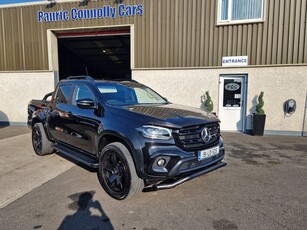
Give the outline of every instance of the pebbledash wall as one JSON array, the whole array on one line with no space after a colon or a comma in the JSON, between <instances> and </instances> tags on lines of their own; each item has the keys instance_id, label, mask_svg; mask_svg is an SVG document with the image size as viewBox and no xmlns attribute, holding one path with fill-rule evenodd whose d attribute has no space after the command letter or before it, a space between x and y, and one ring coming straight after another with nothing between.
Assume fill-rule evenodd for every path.
<instances>
[{"instance_id":1,"label":"pebbledash wall","mask_svg":"<svg viewBox=\"0 0 307 230\"><path fill-rule=\"evenodd\" d=\"M261 17L256 20L232 20L228 14L221 16L222 0L123 0L119 5L112 0L92 0L87 5L77 0L56 0L56 4L51 8L48 2L7 5L0 5L0 122L21 125L27 122L27 102L33 98L40 98L53 89L58 80L57 45L56 39L58 31L97 31L113 26L129 26L131 31L131 60L132 78L153 88L173 102L201 108L201 98L208 89L214 102L214 109L219 115L219 83L221 74L243 74L247 75L246 121L244 130L248 132L251 128L251 115L255 110L255 97L264 90L265 110L267 118L264 134L293 135L307 135L307 26L306 19L307 5L306 0L260 0L262 5ZM106 14L90 18L76 18L76 12L88 9L104 9L109 7L116 9L115 14ZM223 57L239 57L246 56L247 66L226 67L222 65ZM288 117L284 115L283 104L289 98L296 99L297 107L295 113ZM136 10L131 13L127 9L136 5ZM52 19L51 14L59 14ZM120 13L120 7L125 10Z\"/></svg>"},{"instance_id":2,"label":"pebbledash wall","mask_svg":"<svg viewBox=\"0 0 307 230\"><path fill-rule=\"evenodd\" d=\"M213 100L214 106L214 110L218 115L219 79L220 74L247 74L248 86L246 120L246 130L248 133L251 129L251 113L255 112L254 98L259 95L260 90L265 91L264 98L265 104L264 108L267 118L266 117L265 135L297 135L295 136L307 135L306 109L307 107L306 101L307 97L307 66L275 66L273 67L254 67L236 68L178 69L138 70L134 70L134 79L150 86L154 89L162 93L169 100L175 103L180 103L199 108L202 108L201 98L204 94L204 90L209 90ZM295 98L297 105L297 110L292 116L286 117L283 112L283 103L290 98Z\"/></svg>"},{"instance_id":3,"label":"pebbledash wall","mask_svg":"<svg viewBox=\"0 0 307 230\"><path fill-rule=\"evenodd\" d=\"M31 98L43 99L41 98L48 92L52 92L54 89L54 81L55 83L54 74L52 71L25 71L23 72L0 72L0 120L2 124L7 125L25 125L27 121L27 105Z\"/></svg>"}]
</instances>

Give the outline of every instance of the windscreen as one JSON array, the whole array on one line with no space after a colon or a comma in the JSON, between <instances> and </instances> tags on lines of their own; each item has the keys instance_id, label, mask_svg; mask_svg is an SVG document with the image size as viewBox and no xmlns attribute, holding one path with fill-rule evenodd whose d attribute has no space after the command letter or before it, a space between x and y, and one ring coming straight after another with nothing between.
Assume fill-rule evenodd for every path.
<instances>
[{"instance_id":1,"label":"windscreen","mask_svg":"<svg viewBox=\"0 0 307 230\"><path fill-rule=\"evenodd\" d=\"M116 106L136 105L153 104L167 104L168 102L158 94L151 89L145 86L125 86L120 84L110 83L104 83L96 85L99 91L108 104Z\"/></svg>"}]
</instances>

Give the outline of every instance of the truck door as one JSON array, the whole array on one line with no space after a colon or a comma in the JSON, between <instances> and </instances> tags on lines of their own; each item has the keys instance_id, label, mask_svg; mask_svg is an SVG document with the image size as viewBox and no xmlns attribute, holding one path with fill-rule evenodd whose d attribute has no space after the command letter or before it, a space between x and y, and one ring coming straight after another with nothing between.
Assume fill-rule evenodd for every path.
<instances>
[{"instance_id":1,"label":"truck door","mask_svg":"<svg viewBox=\"0 0 307 230\"><path fill-rule=\"evenodd\" d=\"M61 84L57 89L55 96L52 103L50 105L50 109L48 119L49 129L51 136L59 142L63 142L66 143L66 136L69 131L66 125L68 123L69 119L69 106L70 106L73 89L73 85L71 84Z\"/></svg>"},{"instance_id":2,"label":"truck door","mask_svg":"<svg viewBox=\"0 0 307 230\"><path fill-rule=\"evenodd\" d=\"M87 108L79 108L76 103L77 100L84 99L92 99L97 105L97 101L91 90L85 85L81 84L77 84L74 90L72 101L71 105L69 109L70 118L67 124L67 129L68 127L69 132L67 136L67 143L72 146L80 149L89 153L95 154L95 150L97 145L96 140L98 129L100 124L100 120L95 113L96 109L92 108L93 109Z\"/></svg>"}]
</instances>

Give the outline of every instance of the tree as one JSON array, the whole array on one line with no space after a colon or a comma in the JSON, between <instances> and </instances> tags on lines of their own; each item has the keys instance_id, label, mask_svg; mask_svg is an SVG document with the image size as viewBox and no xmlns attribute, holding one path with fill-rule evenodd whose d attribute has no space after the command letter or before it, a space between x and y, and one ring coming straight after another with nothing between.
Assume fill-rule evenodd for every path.
<instances>
[{"instance_id":1,"label":"tree","mask_svg":"<svg viewBox=\"0 0 307 230\"><path fill-rule=\"evenodd\" d=\"M264 104L263 97L264 93L262 90L258 98L258 104L256 106L256 114L259 115L264 115L265 113L265 111L263 109Z\"/></svg>"},{"instance_id":2,"label":"tree","mask_svg":"<svg viewBox=\"0 0 307 230\"><path fill-rule=\"evenodd\" d=\"M205 110L208 112L212 112L213 110L213 104L210 94L209 96L209 91L206 91L206 99L204 103L205 107Z\"/></svg>"}]
</instances>

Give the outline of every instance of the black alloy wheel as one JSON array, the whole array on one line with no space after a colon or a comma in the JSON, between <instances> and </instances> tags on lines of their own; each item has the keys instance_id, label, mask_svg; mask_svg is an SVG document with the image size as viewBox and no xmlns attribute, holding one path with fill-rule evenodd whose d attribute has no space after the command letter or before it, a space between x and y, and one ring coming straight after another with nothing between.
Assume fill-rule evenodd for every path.
<instances>
[{"instance_id":1,"label":"black alloy wheel","mask_svg":"<svg viewBox=\"0 0 307 230\"><path fill-rule=\"evenodd\" d=\"M32 139L34 151L35 151L39 156L42 150L42 137L39 127L36 125L35 125L32 130Z\"/></svg>"},{"instance_id":2,"label":"black alloy wheel","mask_svg":"<svg viewBox=\"0 0 307 230\"><path fill-rule=\"evenodd\" d=\"M32 145L34 150L37 155L41 156L53 153L55 150L51 147L53 143L48 140L43 127L42 123L37 123L33 125L32 130Z\"/></svg>"},{"instance_id":3,"label":"black alloy wheel","mask_svg":"<svg viewBox=\"0 0 307 230\"><path fill-rule=\"evenodd\" d=\"M103 158L103 176L113 193L118 193L118 194L122 193L130 187L130 180L129 182L130 173L128 169L127 165L115 151L109 151Z\"/></svg>"},{"instance_id":4,"label":"black alloy wheel","mask_svg":"<svg viewBox=\"0 0 307 230\"><path fill-rule=\"evenodd\" d=\"M137 176L134 164L131 156L129 151L122 143L117 142L108 145L104 148L101 154L99 164L99 168L98 177L101 184L105 191L112 197L119 200L130 198L143 189L144 185L143 181Z\"/></svg>"}]
</instances>

